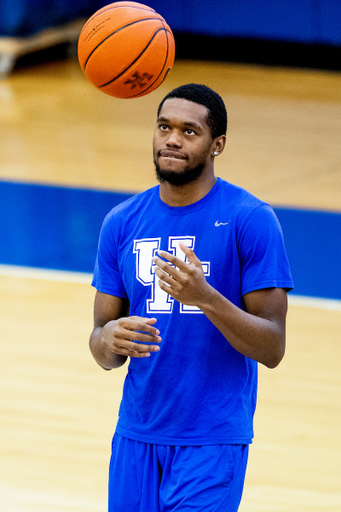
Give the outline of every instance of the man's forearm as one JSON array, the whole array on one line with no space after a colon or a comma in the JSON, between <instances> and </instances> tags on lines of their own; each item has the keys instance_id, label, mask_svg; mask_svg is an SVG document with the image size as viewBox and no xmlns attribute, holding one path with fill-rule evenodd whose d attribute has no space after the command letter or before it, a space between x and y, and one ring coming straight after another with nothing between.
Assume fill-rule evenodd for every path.
<instances>
[{"instance_id":1,"label":"man's forearm","mask_svg":"<svg viewBox=\"0 0 341 512\"><path fill-rule=\"evenodd\" d=\"M224 336L235 349L244 355L261 363L270 368L276 367L284 356L285 346L285 333L279 323L268 318L249 313L240 309L229 301L218 292L212 288L209 300L199 306L202 311Z\"/></svg>"}]
</instances>

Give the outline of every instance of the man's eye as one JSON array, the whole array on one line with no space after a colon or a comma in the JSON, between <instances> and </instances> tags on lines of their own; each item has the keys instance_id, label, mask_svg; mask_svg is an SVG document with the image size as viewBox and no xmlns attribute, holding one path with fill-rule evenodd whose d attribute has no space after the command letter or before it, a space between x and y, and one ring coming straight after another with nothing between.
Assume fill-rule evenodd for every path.
<instances>
[{"instance_id":1,"label":"man's eye","mask_svg":"<svg viewBox=\"0 0 341 512\"><path fill-rule=\"evenodd\" d=\"M184 132L188 135L195 135L195 134L194 130L190 129L186 129L186 132Z\"/></svg>"},{"instance_id":2,"label":"man's eye","mask_svg":"<svg viewBox=\"0 0 341 512\"><path fill-rule=\"evenodd\" d=\"M165 124L159 126L160 130L164 131L167 130L168 126L167 128L167 125L163 125Z\"/></svg>"}]
</instances>

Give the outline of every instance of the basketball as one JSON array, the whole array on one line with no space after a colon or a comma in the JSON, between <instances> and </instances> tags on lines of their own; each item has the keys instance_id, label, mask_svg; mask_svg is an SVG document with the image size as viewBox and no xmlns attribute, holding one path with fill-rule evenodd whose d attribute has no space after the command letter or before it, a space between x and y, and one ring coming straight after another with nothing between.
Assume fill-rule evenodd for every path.
<instances>
[{"instance_id":1,"label":"basketball","mask_svg":"<svg viewBox=\"0 0 341 512\"><path fill-rule=\"evenodd\" d=\"M156 13L154 9L140 3L123 1L109 4L92 15L82 28L78 42L78 58L80 65L88 80L101 91L111 96L119 98L138 98L154 91L163 82L173 66L175 55L175 44L173 34L163 17Z\"/></svg>"}]
</instances>

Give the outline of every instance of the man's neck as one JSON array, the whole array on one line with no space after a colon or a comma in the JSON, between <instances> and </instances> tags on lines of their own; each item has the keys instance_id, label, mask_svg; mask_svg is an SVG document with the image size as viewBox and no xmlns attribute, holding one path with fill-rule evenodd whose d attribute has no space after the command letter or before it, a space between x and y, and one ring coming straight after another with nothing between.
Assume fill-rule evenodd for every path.
<instances>
[{"instance_id":1,"label":"man's neck","mask_svg":"<svg viewBox=\"0 0 341 512\"><path fill-rule=\"evenodd\" d=\"M216 176L212 174L209 178L205 177L201 177L196 180L185 185L179 186L172 185L167 182L160 183L160 199L169 206L178 207L186 206L195 203L204 197L213 187L217 180Z\"/></svg>"}]
</instances>

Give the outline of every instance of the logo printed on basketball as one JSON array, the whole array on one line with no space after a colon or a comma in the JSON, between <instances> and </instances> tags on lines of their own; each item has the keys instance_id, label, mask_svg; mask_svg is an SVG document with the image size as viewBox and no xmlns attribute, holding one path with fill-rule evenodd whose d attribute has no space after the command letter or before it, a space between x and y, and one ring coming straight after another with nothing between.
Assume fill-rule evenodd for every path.
<instances>
[{"instance_id":1,"label":"logo printed on basketball","mask_svg":"<svg viewBox=\"0 0 341 512\"><path fill-rule=\"evenodd\" d=\"M131 84L131 89L133 89L137 87L142 88L152 79L154 75L147 73L146 72L141 75L137 70L129 79L124 82L125 86Z\"/></svg>"},{"instance_id":2,"label":"logo printed on basketball","mask_svg":"<svg viewBox=\"0 0 341 512\"><path fill-rule=\"evenodd\" d=\"M93 28L91 32L89 32L87 36L84 40L84 42L88 42L101 30L106 27L105 26L106 22L110 21L111 18L107 18L107 19L103 21L99 24L94 27Z\"/></svg>"}]
</instances>

